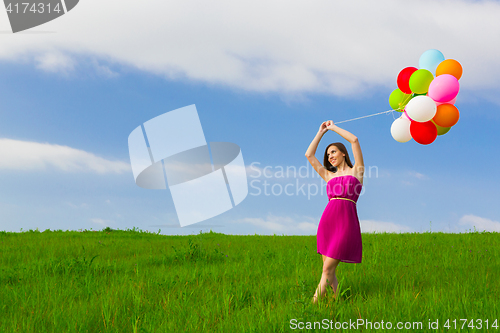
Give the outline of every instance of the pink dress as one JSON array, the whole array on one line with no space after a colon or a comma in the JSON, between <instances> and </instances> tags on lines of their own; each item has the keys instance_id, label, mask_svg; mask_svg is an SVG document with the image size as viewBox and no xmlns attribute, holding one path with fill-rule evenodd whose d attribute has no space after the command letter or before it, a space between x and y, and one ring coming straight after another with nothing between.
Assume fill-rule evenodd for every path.
<instances>
[{"instance_id":1,"label":"pink dress","mask_svg":"<svg viewBox=\"0 0 500 333\"><path fill-rule=\"evenodd\" d=\"M327 193L329 201L323 213L318 226L317 235L317 252L328 257L336 259L348 263L361 263L362 255L362 243L360 226L355 203L358 199L363 186L357 178L351 175L345 175L332 178L327 184ZM345 198L353 200L333 199L331 198Z\"/></svg>"}]
</instances>

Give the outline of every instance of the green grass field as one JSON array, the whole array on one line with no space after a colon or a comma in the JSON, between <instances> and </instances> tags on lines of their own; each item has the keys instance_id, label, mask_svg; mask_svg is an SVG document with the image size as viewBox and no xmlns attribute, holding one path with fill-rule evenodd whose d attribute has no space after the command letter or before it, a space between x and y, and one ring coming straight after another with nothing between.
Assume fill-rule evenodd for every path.
<instances>
[{"instance_id":1,"label":"green grass field","mask_svg":"<svg viewBox=\"0 0 500 333\"><path fill-rule=\"evenodd\" d=\"M449 332L500 332L499 321L500 233L473 232L461 234L428 233L416 234L363 234L363 260L361 264L340 263L337 269L340 297L334 299L331 291L317 306L310 303L321 276L322 258L316 251L316 236L233 236L210 232L189 236L165 236L135 229L124 231L107 229L100 231L32 231L16 233L0 232L0 332L303 332L332 332L344 325L343 332L374 332L399 331L444 332L447 319ZM396 330L398 321L403 325L413 325L411 329ZM437 321L438 329L429 329L429 323Z\"/></svg>"}]
</instances>

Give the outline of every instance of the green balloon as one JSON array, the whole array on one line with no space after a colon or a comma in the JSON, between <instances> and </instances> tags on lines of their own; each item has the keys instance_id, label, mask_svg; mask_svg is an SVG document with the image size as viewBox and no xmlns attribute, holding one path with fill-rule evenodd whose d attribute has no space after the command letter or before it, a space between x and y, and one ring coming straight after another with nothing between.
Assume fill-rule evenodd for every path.
<instances>
[{"instance_id":1,"label":"green balloon","mask_svg":"<svg viewBox=\"0 0 500 333\"><path fill-rule=\"evenodd\" d=\"M429 71L425 69L419 69L412 74L409 81L409 86L412 92L416 94L424 94L428 92L429 86L431 82L432 82L434 78L433 74Z\"/></svg>"},{"instance_id":2,"label":"green balloon","mask_svg":"<svg viewBox=\"0 0 500 333\"><path fill-rule=\"evenodd\" d=\"M407 103L409 102L412 97L412 95L403 93L400 89L395 89L390 95L389 99L389 103L392 109L397 111L402 112Z\"/></svg>"},{"instance_id":3,"label":"green balloon","mask_svg":"<svg viewBox=\"0 0 500 333\"><path fill-rule=\"evenodd\" d=\"M439 135L443 135L447 133L451 128L452 127L442 127L438 125L432 120L431 120L434 125L436 126L437 130L437 134Z\"/></svg>"}]
</instances>

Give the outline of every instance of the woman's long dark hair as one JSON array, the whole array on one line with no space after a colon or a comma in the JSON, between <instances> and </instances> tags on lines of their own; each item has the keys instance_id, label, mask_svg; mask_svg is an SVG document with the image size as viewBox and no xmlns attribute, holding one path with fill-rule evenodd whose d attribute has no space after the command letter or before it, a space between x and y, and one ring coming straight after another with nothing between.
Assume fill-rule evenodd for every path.
<instances>
[{"instance_id":1,"label":"woman's long dark hair","mask_svg":"<svg viewBox=\"0 0 500 333\"><path fill-rule=\"evenodd\" d=\"M346 148L343 143L339 142L335 142L337 143L332 143L327 146L325 150L324 158L324 162L323 164L326 169L335 173L337 172L337 167L335 167L329 162L328 157L328 150L330 146L334 145L339 150L343 153L345 154L345 160L348 166L352 168L353 166L350 160L348 152Z\"/></svg>"}]
</instances>

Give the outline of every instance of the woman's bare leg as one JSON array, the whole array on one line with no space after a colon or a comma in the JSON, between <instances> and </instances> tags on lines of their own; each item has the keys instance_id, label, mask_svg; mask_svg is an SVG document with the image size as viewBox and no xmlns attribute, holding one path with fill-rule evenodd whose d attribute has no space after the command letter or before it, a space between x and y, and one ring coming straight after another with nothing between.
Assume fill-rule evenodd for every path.
<instances>
[{"instance_id":1,"label":"woman's bare leg","mask_svg":"<svg viewBox=\"0 0 500 333\"><path fill-rule=\"evenodd\" d=\"M340 263L340 260L327 257L323 255L323 271L321 279L314 296L312 302L316 305L318 298L318 294L321 299L326 293L327 286L330 286L333 290L335 294L335 298L337 295L338 281L335 273L337 265Z\"/></svg>"}]
</instances>

